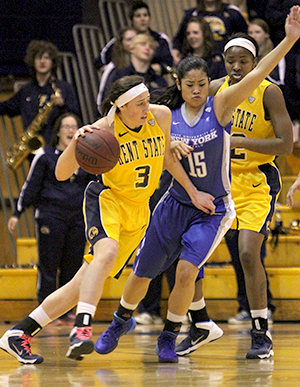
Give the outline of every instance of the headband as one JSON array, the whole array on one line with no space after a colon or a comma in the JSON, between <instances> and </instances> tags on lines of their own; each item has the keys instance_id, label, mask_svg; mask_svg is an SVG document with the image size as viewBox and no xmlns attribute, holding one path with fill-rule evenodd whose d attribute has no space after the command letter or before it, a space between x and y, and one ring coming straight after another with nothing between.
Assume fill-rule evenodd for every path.
<instances>
[{"instance_id":1,"label":"headband","mask_svg":"<svg viewBox=\"0 0 300 387\"><path fill-rule=\"evenodd\" d=\"M224 48L224 54L230 47L235 46L242 47L246 49L252 53L255 58L256 56L256 48L254 44L249 40L245 38L234 38L227 43Z\"/></svg>"},{"instance_id":2,"label":"headband","mask_svg":"<svg viewBox=\"0 0 300 387\"><path fill-rule=\"evenodd\" d=\"M111 104L114 106L112 106L107 115L107 119L110 127L113 122L114 122L114 119L117 108L123 106L144 92L149 90L148 89L143 82L137 85L128 90L123 94L118 97L114 103Z\"/></svg>"}]
</instances>

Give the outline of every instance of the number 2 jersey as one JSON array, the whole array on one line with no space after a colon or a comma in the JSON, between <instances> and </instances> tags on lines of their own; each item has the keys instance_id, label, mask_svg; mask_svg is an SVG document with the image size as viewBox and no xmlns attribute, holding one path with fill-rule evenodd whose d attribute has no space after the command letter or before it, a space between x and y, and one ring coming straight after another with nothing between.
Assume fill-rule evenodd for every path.
<instances>
[{"instance_id":1,"label":"number 2 jersey","mask_svg":"<svg viewBox=\"0 0 300 387\"><path fill-rule=\"evenodd\" d=\"M120 146L120 157L118 162L112 170L102 175L104 184L109 187L115 195L129 204L134 205L141 205L145 204L158 186L159 180L162 172L165 147L165 134L150 111L146 122L139 131L131 130L123 124L120 118L116 114L115 119L115 135L119 142Z\"/></svg>"},{"instance_id":2,"label":"number 2 jersey","mask_svg":"<svg viewBox=\"0 0 300 387\"><path fill-rule=\"evenodd\" d=\"M185 103L178 108L172 111L171 140L179 140L193 147L193 149L187 158L182 158L181 163L192 182L199 191L203 191L212 195L215 197L216 212L222 211L226 210L229 202L231 202L230 187L230 133L231 123L224 127L220 125L215 114L213 103L213 97L209 97L206 103L193 120L190 120L187 115ZM193 206L190 198L184 188L174 179L173 185L170 189L170 194L181 203L186 205Z\"/></svg>"},{"instance_id":3,"label":"number 2 jersey","mask_svg":"<svg viewBox=\"0 0 300 387\"><path fill-rule=\"evenodd\" d=\"M247 99L242 102L235 110L233 116L231 134L233 136L241 136L256 139L267 139L276 137L274 131L271 120L266 118L266 114L263 103L264 93L267 87L273 83L266 80L263 80ZM245 172L245 169L250 170L256 169L257 171L258 166L269 163L273 166L274 155L260 153L244 149L245 148L237 148L232 150L231 159L231 167L232 173L237 172ZM225 81L218 91L218 93L229 86L228 81L228 77L226 77Z\"/></svg>"}]
</instances>

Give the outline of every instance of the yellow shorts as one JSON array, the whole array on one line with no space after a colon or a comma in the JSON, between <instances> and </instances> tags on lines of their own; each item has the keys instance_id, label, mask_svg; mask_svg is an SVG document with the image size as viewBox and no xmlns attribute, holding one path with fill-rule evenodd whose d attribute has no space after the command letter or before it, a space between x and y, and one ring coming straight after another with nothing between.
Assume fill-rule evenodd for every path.
<instances>
[{"instance_id":1,"label":"yellow shorts","mask_svg":"<svg viewBox=\"0 0 300 387\"><path fill-rule=\"evenodd\" d=\"M232 178L231 189L232 197L235 203L236 214L236 218L230 228L239 230L244 229L259 232L267 236L269 232L269 225L272 219L274 212L276 200L281 189L281 182L278 169L274 165L268 164L260 165L256 170L232 173Z\"/></svg>"},{"instance_id":2,"label":"yellow shorts","mask_svg":"<svg viewBox=\"0 0 300 387\"><path fill-rule=\"evenodd\" d=\"M118 278L122 271L137 248L144 236L149 223L150 215L149 204L147 203L141 206L133 206L126 203L116 196L108 189L98 182L93 182L86 191L84 202L84 211L86 227L86 236L91 245L89 254L84 257L87 262L91 262L93 258L93 245L99 240L108 237L115 239L119 244L119 249L115 265L109 276Z\"/></svg>"}]
</instances>

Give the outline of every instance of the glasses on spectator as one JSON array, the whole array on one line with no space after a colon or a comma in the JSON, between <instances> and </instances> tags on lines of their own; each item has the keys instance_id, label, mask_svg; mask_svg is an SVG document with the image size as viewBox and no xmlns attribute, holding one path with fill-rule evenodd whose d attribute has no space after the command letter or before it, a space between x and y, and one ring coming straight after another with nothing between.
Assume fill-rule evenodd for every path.
<instances>
[{"instance_id":1,"label":"glasses on spectator","mask_svg":"<svg viewBox=\"0 0 300 387\"><path fill-rule=\"evenodd\" d=\"M67 130L71 129L73 130L77 130L78 128L78 126L76 125L71 125L65 124L67 125L62 125L61 128Z\"/></svg>"}]
</instances>

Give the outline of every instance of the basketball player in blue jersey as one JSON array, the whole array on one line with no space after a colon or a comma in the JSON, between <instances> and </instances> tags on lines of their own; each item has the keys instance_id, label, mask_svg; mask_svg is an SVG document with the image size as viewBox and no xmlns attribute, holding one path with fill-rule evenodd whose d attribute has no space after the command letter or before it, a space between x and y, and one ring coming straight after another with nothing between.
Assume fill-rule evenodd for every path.
<instances>
[{"instance_id":1,"label":"basketball player in blue jersey","mask_svg":"<svg viewBox=\"0 0 300 387\"><path fill-rule=\"evenodd\" d=\"M238 264L241 268L241 274L236 272L239 281L244 281L251 314L252 326L251 334L252 344L246 355L246 359L263 359L268 358L274 354L271 334L268 329L267 288L267 280L265 270L261 260L261 249L263 241L267 239L269 231L269 226L275 210L275 204L281 188L281 183L279 171L274 163L275 155L284 155L292 152L292 123L285 105L284 97L278 86L264 79L248 98L236 108L233 116L231 134L231 172L232 178L231 189L232 197L235 203L236 219L232 224L230 236L226 236L230 241L229 249L234 261L234 268ZM258 48L254 39L245 34L239 33L234 35L228 40L224 50L225 62L228 76L219 80L211 81L210 92L213 95L238 83L256 67ZM175 348L178 355L185 355L194 351L197 347L192 344L195 335L191 328L187 338ZM196 290L200 287L197 282ZM194 297L195 304L198 297Z\"/></svg>"},{"instance_id":2,"label":"basketball player in blue jersey","mask_svg":"<svg viewBox=\"0 0 300 387\"><path fill-rule=\"evenodd\" d=\"M253 92L284 55L288 52L300 35L300 7L294 6L286 19L286 38L239 82L223 90L214 97L208 97L209 85L206 63L198 57L187 58L179 64L176 85L169 87L160 100L172 109L172 139L180 141L190 146L187 157L181 160L182 165L198 192L202 192L205 205L201 208L195 208L181 184L175 178L169 192L158 205L155 210L150 225L137 253L133 269L127 281L124 292L112 323L96 342L95 349L99 354L106 354L117 348L119 337L132 331L134 326L133 312L146 293L150 280L164 270L179 256L179 262L177 266L175 285L170 295L165 326L158 339L156 350L159 362L177 362L178 358L175 349L175 342L184 317L192 302L195 290L195 281L201 268L230 226L235 216L234 204L230 192L230 124L234 110L240 104Z\"/></svg>"},{"instance_id":3,"label":"basketball player in blue jersey","mask_svg":"<svg viewBox=\"0 0 300 387\"><path fill-rule=\"evenodd\" d=\"M202 193L196 190L179 161L173 158L170 149L170 137L171 111L166 107L149 103L149 91L140 76L128 76L120 79L113 85L103 110L108 114L91 125L85 126L77 130L68 146L58 159L55 172L58 180L67 180L79 167L74 154L78 137L99 128L104 128L114 134L120 143L121 153L118 163L112 170L104 174L96 181L91 182L85 191L84 204L84 211L86 227L86 236L91 246L91 254L87 255L83 264L71 281L50 295L28 316L3 335L0 340L0 347L22 363L29 364L37 364L43 361L42 355L32 354L30 347L31 337L38 333L45 325L67 312L77 304L75 325L70 334L70 346L66 356L75 360L82 360L84 355L91 353L95 347L91 338L93 317L102 294L104 283L108 276L118 278L130 257L138 246L145 234L150 217L149 200L158 185L164 164L170 173L184 186L196 208L213 211L214 206L210 201L206 201ZM132 324L130 329L134 329L135 323L131 320Z\"/></svg>"}]
</instances>

